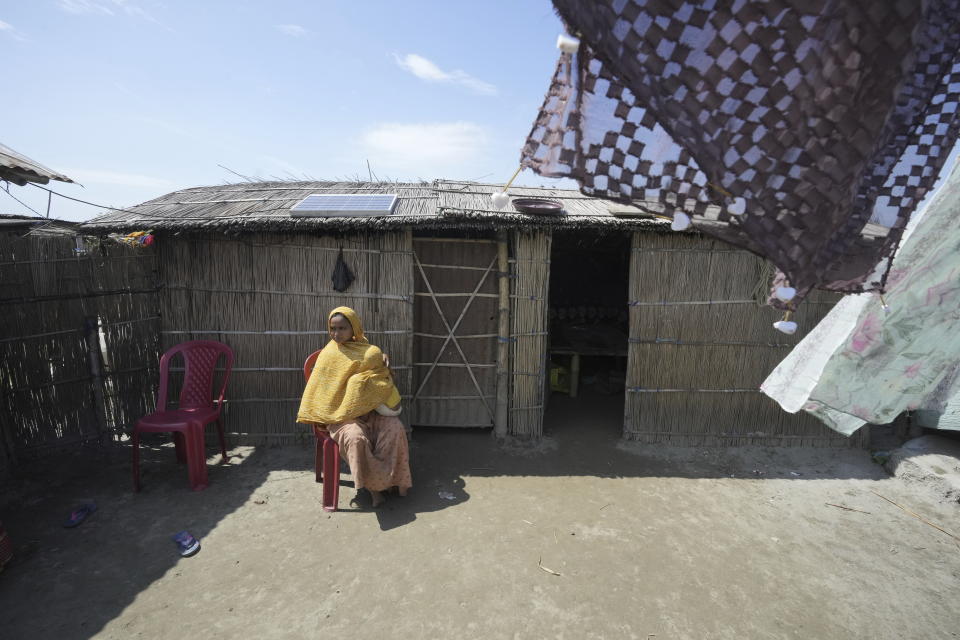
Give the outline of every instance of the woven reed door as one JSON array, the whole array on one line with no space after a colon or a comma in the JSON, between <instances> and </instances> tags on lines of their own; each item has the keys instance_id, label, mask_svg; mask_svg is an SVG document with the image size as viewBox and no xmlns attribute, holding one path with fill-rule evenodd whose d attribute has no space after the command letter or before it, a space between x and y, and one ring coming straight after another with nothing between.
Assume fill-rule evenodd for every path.
<instances>
[{"instance_id":1,"label":"woven reed door","mask_svg":"<svg viewBox=\"0 0 960 640\"><path fill-rule=\"evenodd\" d=\"M546 386L546 375L548 351L548 318L549 266L552 236L549 231L519 231L515 233L513 268L511 280L511 382L509 430L512 435L525 438L537 438L542 436Z\"/></svg>"},{"instance_id":2,"label":"woven reed door","mask_svg":"<svg viewBox=\"0 0 960 640\"><path fill-rule=\"evenodd\" d=\"M452 238L414 238L415 303L414 308L414 378L411 421L414 426L489 427L494 425L498 314L497 242L493 240Z\"/></svg>"}]
</instances>

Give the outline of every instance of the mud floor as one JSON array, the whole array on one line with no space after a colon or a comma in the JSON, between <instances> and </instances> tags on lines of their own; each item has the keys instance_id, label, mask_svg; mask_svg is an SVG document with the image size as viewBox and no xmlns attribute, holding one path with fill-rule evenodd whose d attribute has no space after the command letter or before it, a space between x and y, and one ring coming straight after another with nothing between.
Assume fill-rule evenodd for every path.
<instances>
[{"instance_id":1,"label":"mud floor","mask_svg":"<svg viewBox=\"0 0 960 640\"><path fill-rule=\"evenodd\" d=\"M93 456L83 452L32 466L4 486L0 515L15 544L16 559L0 574L0 637L17 638L495 638L960 638L960 543L876 495L881 495L960 536L960 506L890 476L862 450L672 449L618 445L619 402L615 397L599 409L561 399L550 409L548 437L537 449L498 446L485 431L417 430L412 438L414 488L407 498L391 497L378 512L354 503L349 474L342 477L341 511L329 515L320 509L320 486L314 482L311 443L283 448L236 448L227 466L211 455L209 490L191 493L168 445L145 452L143 493L131 493L128 448ZM193 558L180 559L170 536L185 528L202 540L202 550ZM60 526L74 504L93 498L100 510L75 530Z\"/></svg>"}]
</instances>

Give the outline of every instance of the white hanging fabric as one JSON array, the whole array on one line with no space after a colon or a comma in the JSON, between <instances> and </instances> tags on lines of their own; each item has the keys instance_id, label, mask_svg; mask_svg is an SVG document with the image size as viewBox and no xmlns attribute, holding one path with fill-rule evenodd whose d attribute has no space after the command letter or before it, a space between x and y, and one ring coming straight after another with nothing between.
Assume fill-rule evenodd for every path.
<instances>
[{"instance_id":1,"label":"white hanging fabric","mask_svg":"<svg viewBox=\"0 0 960 640\"><path fill-rule=\"evenodd\" d=\"M789 412L808 411L837 431L849 435L865 423L885 424L909 409L942 414L953 397L960 395L960 223L960 166L956 166L920 217L910 227L892 265L884 298L870 294L847 296L822 320L769 376L760 388ZM947 420L936 426L946 429L957 429L957 422Z\"/></svg>"}]
</instances>

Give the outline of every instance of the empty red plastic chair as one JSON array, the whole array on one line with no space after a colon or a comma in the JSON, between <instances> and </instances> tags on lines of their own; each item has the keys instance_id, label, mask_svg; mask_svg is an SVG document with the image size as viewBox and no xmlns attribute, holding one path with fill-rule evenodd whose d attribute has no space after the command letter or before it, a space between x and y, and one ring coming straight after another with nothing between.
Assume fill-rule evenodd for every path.
<instances>
[{"instance_id":1,"label":"empty red plastic chair","mask_svg":"<svg viewBox=\"0 0 960 640\"><path fill-rule=\"evenodd\" d=\"M323 482L322 504L324 511L336 511L338 507L340 466L339 448L337 444L331 437L324 425L313 424L314 432L316 437L315 454L315 478L317 483ZM303 371L305 381L309 380L320 351L318 350L308 356L304 363Z\"/></svg>"},{"instance_id":2,"label":"empty red plastic chair","mask_svg":"<svg viewBox=\"0 0 960 640\"><path fill-rule=\"evenodd\" d=\"M138 420L132 433L134 491L140 491L139 454L140 434L146 432L173 432L177 461L187 464L190 486L195 491L205 489L208 485L204 433L205 425L216 421L221 446L222 462L227 462L224 431L221 415L225 392L235 355L227 345L214 341L197 341L180 343L164 353L160 361L160 383L156 411ZM182 354L184 369L184 378L177 409L167 410L169 370L171 360L178 354ZM222 355L225 360L224 373L217 402L213 401L213 388L216 366Z\"/></svg>"}]
</instances>

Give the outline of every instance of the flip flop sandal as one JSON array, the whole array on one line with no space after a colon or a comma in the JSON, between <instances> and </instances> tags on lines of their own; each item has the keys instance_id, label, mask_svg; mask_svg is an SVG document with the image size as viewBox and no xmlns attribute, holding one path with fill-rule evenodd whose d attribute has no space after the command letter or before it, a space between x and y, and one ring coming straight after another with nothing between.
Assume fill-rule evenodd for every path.
<instances>
[{"instance_id":1,"label":"flip flop sandal","mask_svg":"<svg viewBox=\"0 0 960 640\"><path fill-rule=\"evenodd\" d=\"M63 525L66 528L74 528L83 522L93 513L98 509L95 503L86 503L81 505L75 510L70 515Z\"/></svg>"},{"instance_id":2,"label":"flip flop sandal","mask_svg":"<svg viewBox=\"0 0 960 640\"><path fill-rule=\"evenodd\" d=\"M200 549L200 542L187 531L183 531L174 535L172 539L177 544L181 557L189 557L195 555Z\"/></svg>"}]
</instances>

